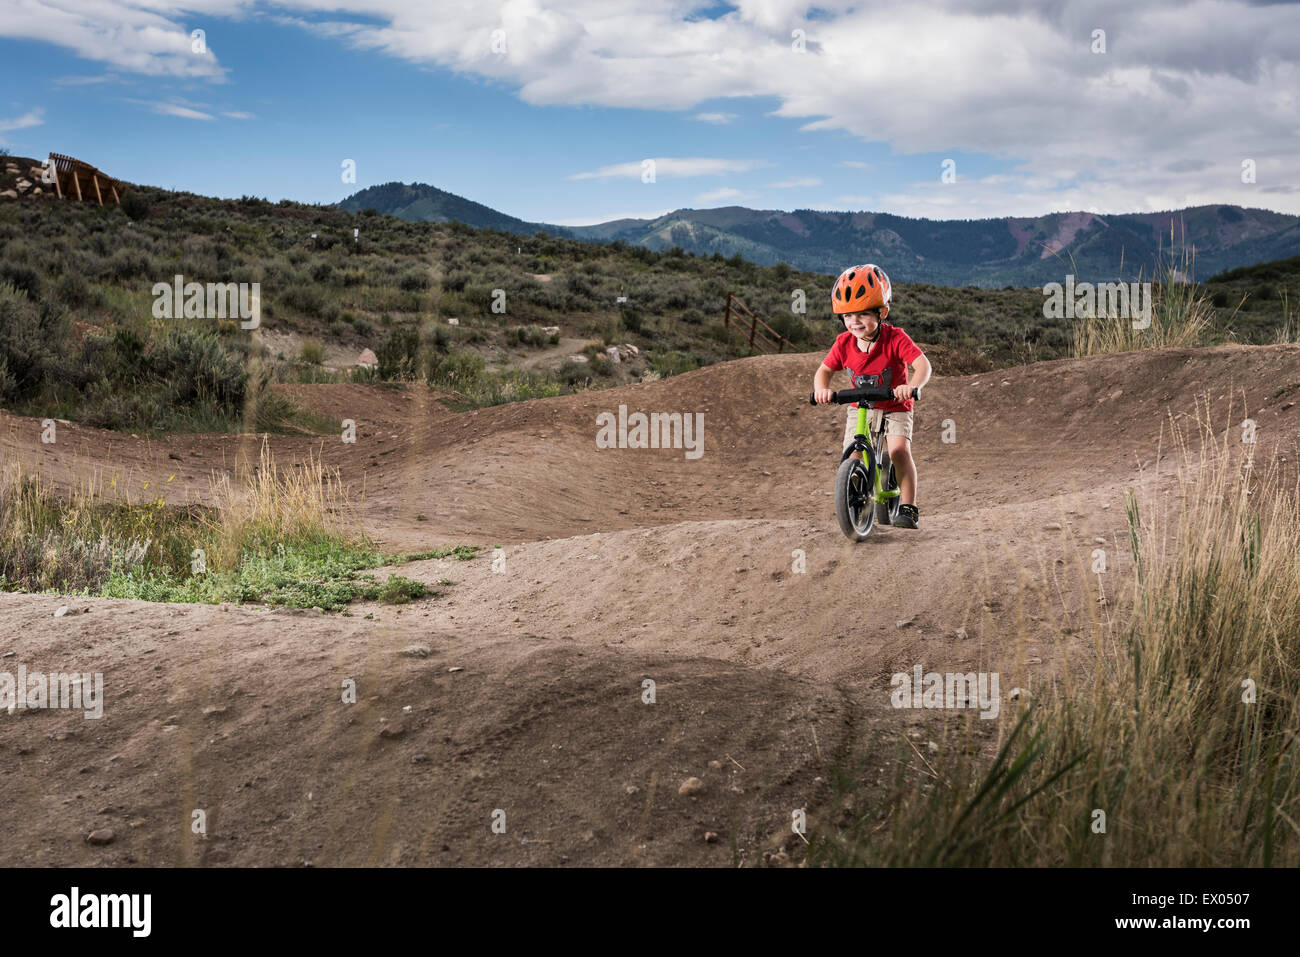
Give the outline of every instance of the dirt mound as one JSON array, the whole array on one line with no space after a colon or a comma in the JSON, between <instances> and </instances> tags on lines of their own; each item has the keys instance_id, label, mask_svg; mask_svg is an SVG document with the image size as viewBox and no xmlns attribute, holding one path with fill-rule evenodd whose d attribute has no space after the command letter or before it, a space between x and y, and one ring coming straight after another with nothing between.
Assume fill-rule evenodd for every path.
<instances>
[{"instance_id":1,"label":"dirt mound","mask_svg":"<svg viewBox=\"0 0 1300 957\"><path fill-rule=\"evenodd\" d=\"M1207 396L1217 426L1235 437L1249 409L1262 455L1293 456L1300 430L1300 346L1150 352L1055 362L934 381L916 410L922 527L914 532L884 528L854 547L835 528L830 492L845 412L806 404L817 355L755 357L652 383L454 414L431 389L343 385L285 387L320 413L357 422L357 439L273 437L276 459L286 464L318 453L364 495L365 528L392 549L468 542L489 546L477 561L420 561L399 571L429 584L450 578L445 594L404 608L354 606L350 615L0 594L0 670L103 672L104 718L52 710L0 715L0 750L17 766L0 816L15 864L471 864L758 863L768 851L802 852L790 825L792 811L824 812L831 770L872 735L930 728L923 718L889 708L889 675L917 664L943 671L1001 670L1006 688L1050 681L1087 649L1090 622L1115 612L1128 550L1122 496L1128 486L1165 487L1171 476L1153 465L1170 422L1190 423L1199 396ZM151 481L177 475L165 488L171 501L202 500L209 475L257 452L259 437L174 436L150 441L61 423L55 445L40 444L40 421L0 415L0 435L20 459L69 484L100 468ZM703 450L598 447L598 415L703 414ZM1089 555L1105 548L1114 577L1090 574ZM103 826L116 832L112 844L91 848L83 837ZM191 833L194 810L206 811L207 838ZM688 777L702 780L699 795L677 793ZM356 704L342 701L345 682L356 681ZM60 604L85 613L53 617Z\"/></svg>"}]
</instances>

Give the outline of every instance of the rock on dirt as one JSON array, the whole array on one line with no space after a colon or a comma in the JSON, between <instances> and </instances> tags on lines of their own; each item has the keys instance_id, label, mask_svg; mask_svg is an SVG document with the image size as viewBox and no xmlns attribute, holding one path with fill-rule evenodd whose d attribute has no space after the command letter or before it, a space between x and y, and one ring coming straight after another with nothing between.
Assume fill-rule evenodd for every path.
<instances>
[{"instance_id":1,"label":"rock on dirt","mask_svg":"<svg viewBox=\"0 0 1300 957\"><path fill-rule=\"evenodd\" d=\"M110 844L115 840L116 836L115 832L111 829L107 828L93 830L86 838L86 843L96 846L102 846Z\"/></svg>"},{"instance_id":2,"label":"rock on dirt","mask_svg":"<svg viewBox=\"0 0 1300 957\"><path fill-rule=\"evenodd\" d=\"M690 777L683 781L678 790L679 795L686 796L692 796L700 794L704 789L703 782L697 777Z\"/></svg>"}]
</instances>

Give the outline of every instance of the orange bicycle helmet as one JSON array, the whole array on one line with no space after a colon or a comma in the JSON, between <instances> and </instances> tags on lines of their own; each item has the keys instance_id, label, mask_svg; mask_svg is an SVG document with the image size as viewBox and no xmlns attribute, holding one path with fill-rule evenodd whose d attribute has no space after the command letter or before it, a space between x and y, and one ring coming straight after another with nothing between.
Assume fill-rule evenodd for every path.
<instances>
[{"instance_id":1,"label":"orange bicycle helmet","mask_svg":"<svg viewBox=\"0 0 1300 957\"><path fill-rule=\"evenodd\" d=\"M835 315L856 313L879 308L882 319L888 316L892 287L889 279L881 268L873 264L865 264L847 268L836 280L832 295L832 307Z\"/></svg>"}]
</instances>

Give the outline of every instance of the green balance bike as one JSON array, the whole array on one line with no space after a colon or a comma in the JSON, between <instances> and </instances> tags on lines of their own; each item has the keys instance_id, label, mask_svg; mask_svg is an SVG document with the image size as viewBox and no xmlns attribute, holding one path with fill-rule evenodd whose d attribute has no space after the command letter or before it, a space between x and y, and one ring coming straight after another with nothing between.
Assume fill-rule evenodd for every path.
<instances>
[{"instance_id":1,"label":"green balance bike","mask_svg":"<svg viewBox=\"0 0 1300 957\"><path fill-rule=\"evenodd\" d=\"M890 460L884 437L885 421L882 415L880 427L874 437L867 434L868 409L866 403L894 399L892 387L867 386L832 392L831 403L838 404L860 403L854 443L844 450L835 481L835 511L840 528L851 541L858 542L865 540L877 523L891 525L900 510L900 492L895 470ZM919 401L921 390L917 388L912 395L913 402ZM851 457L855 451L861 453L862 460ZM815 395L810 395L811 404L817 405Z\"/></svg>"}]
</instances>

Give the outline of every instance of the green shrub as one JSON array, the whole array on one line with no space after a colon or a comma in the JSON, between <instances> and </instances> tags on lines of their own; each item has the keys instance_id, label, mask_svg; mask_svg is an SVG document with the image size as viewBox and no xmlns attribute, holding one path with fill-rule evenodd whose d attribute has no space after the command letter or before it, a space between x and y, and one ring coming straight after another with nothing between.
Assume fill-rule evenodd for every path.
<instances>
[{"instance_id":1,"label":"green shrub","mask_svg":"<svg viewBox=\"0 0 1300 957\"><path fill-rule=\"evenodd\" d=\"M169 402L182 407L202 399L211 400L232 414L240 413L250 378L243 365L225 349L216 335L185 329L170 330L148 350L147 363L152 376L164 384Z\"/></svg>"},{"instance_id":2,"label":"green shrub","mask_svg":"<svg viewBox=\"0 0 1300 957\"><path fill-rule=\"evenodd\" d=\"M428 588L422 583L397 575L390 575L387 581L382 585L378 587L374 597L382 604L404 604L416 599L424 597L430 593Z\"/></svg>"},{"instance_id":3,"label":"green shrub","mask_svg":"<svg viewBox=\"0 0 1300 957\"><path fill-rule=\"evenodd\" d=\"M431 352L426 358L426 377L430 384L443 386L459 392L463 392L475 386L484 373L485 361L482 355L474 351L462 349L450 353L444 356Z\"/></svg>"},{"instance_id":4,"label":"green shrub","mask_svg":"<svg viewBox=\"0 0 1300 957\"><path fill-rule=\"evenodd\" d=\"M0 284L0 398L8 401L26 399L36 394L46 382L60 377L65 364L65 353L68 331L68 321L60 306L51 302L34 303L27 293L9 284Z\"/></svg>"},{"instance_id":5,"label":"green shrub","mask_svg":"<svg viewBox=\"0 0 1300 957\"><path fill-rule=\"evenodd\" d=\"M546 345L548 338L539 326L522 326L509 329L506 336L507 342L514 345L522 345L536 347L541 347Z\"/></svg>"},{"instance_id":6,"label":"green shrub","mask_svg":"<svg viewBox=\"0 0 1300 957\"><path fill-rule=\"evenodd\" d=\"M655 353L650 360L651 366L655 372L664 377L680 374L699 368L699 364L695 356L678 351L672 351L665 353Z\"/></svg>"},{"instance_id":7,"label":"green shrub","mask_svg":"<svg viewBox=\"0 0 1300 957\"><path fill-rule=\"evenodd\" d=\"M429 285L429 278L425 272L411 271L403 275L398 284L400 289L409 292L420 292L426 290Z\"/></svg>"},{"instance_id":8,"label":"green shrub","mask_svg":"<svg viewBox=\"0 0 1300 957\"><path fill-rule=\"evenodd\" d=\"M638 310L630 308L625 308L621 315L623 327L634 334L641 334L644 327L644 320L642 314Z\"/></svg>"},{"instance_id":9,"label":"green shrub","mask_svg":"<svg viewBox=\"0 0 1300 957\"><path fill-rule=\"evenodd\" d=\"M302 284L289 286L281 296L281 300L289 307L307 315L317 315L325 305L322 295L314 286Z\"/></svg>"},{"instance_id":10,"label":"green shrub","mask_svg":"<svg viewBox=\"0 0 1300 957\"><path fill-rule=\"evenodd\" d=\"M324 354L324 346L319 340L313 339L307 339L302 342L300 356L302 360L311 364L319 365L323 362Z\"/></svg>"},{"instance_id":11,"label":"green shrub","mask_svg":"<svg viewBox=\"0 0 1300 957\"><path fill-rule=\"evenodd\" d=\"M384 343L375 351L378 362L378 374L382 380L409 380L414 378L418 367L419 345L419 335L416 329L404 326L392 329Z\"/></svg>"},{"instance_id":12,"label":"green shrub","mask_svg":"<svg viewBox=\"0 0 1300 957\"><path fill-rule=\"evenodd\" d=\"M160 272L149 254L142 249L125 249L119 248L107 262L107 276L120 282L135 279L156 279Z\"/></svg>"},{"instance_id":13,"label":"green shrub","mask_svg":"<svg viewBox=\"0 0 1300 957\"><path fill-rule=\"evenodd\" d=\"M138 190L128 190L125 195L121 197L120 207L130 220L138 221L146 219L150 212L150 204Z\"/></svg>"},{"instance_id":14,"label":"green shrub","mask_svg":"<svg viewBox=\"0 0 1300 957\"><path fill-rule=\"evenodd\" d=\"M79 272L67 271L60 278L55 285L54 290L55 297L65 305L74 308L85 305L90 299L90 292L89 287L85 279Z\"/></svg>"},{"instance_id":15,"label":"green shrub","mask_svg":"<svg viewBox=\"0 0 1300 957\"><path fill-rule=\"evenodd\" d=\"M40 274L34 267L21 263L9 261L0 264L0 284L6 284L17 290L25 292L29 298L35 301L40 298L42 287L42 282Z\"/></svg>"}]
</instances>

